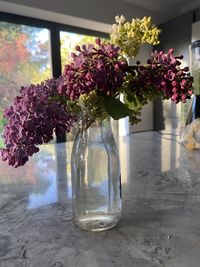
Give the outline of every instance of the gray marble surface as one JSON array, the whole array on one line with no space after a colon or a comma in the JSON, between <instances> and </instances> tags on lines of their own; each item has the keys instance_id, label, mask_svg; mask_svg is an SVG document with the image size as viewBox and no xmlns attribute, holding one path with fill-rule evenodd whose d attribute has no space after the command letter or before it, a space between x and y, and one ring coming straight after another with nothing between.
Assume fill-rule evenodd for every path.
<instances>
[{"instance_id":1,"label":"gray marble surface","mask_svg":"<svg viewBox=\"0 0 200 267\"><path fill-rule=\"evenodd\" d=\"M70 159L71 143L55 145L45 145L41 147L41 152L37 154L23 167L16 169L9 167L4 163L0 161L0 267L62 267L161 267L200 267L200 151L187 152L178 142L178 137L166 134L162 135L155 132L144 132L120 138L119 147L121 160L123 199L123 213L120 223L116 228L100 233L90 233L77 228L72 222L71 195Z\"/></svg>"}]
</instances>

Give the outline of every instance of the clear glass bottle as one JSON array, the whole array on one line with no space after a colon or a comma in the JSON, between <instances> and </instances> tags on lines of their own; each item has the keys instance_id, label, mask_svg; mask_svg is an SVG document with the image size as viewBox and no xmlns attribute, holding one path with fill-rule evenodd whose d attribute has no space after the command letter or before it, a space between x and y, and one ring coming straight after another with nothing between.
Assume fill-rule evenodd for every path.
<instances>
[{"instance_id":1,"label":"clear glass bottle","mask_svg":"<svg viewBox=\"0 0 200 267\"><path fill-rule=\"evenodd\" d=\"M71 163L72 173L72 192L73 196L72 200L73 208L73 216L76 224L83 229L90 231L103 231L114 227L118 222L121 216L121 187L120 166L118 150L114 139L111 127L110 120L107 119L102 122L95 122L90 125L90 127L86 126L86 123L82 123L82 127L80 127L75 139L73 146Z\"/></svg>"}]
</instances>

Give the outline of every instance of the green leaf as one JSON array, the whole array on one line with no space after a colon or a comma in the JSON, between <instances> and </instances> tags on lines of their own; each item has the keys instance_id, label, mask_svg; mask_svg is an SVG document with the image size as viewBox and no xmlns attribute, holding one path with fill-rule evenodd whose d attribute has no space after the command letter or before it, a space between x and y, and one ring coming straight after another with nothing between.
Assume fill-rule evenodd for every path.
<instances>
[{"instance_id":1,"label":"green leaf","mask_svg":"<svg viewBox=\"0 0 200 267\"><path fill-rule=\"evenodd\" d=\"M122 103L119 99L114 98L110 96L104 96L103 103L103 105L108 114L114 119L117 120L125 117L131 114L131 111L126 104Z\"/></svg>"},{"instance_id":2,"label":"green leaf","mask_svg":"<svg viewBox=\"0 0 200 267\"><path fill-rule=\"evenodd\" d=\"M130 101L128 96L126 95L124 95L124 102L128 107L129 109L134 110L139 110L141 109L143 105L138 99L136 96L131 97L131 101Z\"/></svg>"}]
</instances>

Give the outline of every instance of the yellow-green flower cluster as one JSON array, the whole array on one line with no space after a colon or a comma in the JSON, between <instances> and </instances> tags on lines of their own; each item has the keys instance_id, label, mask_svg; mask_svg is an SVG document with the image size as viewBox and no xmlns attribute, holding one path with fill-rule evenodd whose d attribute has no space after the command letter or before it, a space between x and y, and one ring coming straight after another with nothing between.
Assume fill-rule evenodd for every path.
<instances>
[{"instance_id":1,"label":"yellow-green flower cluster","mask_svg":"<svg viewBox=\"0 0 200 267\"><path fill-rule=\"evenodd\" d=\"M88 94L84 94L80 95L80 100L79 102L81 106L83 112L85 111L90 118L95 120L99 120L101 121L108 117L108 113L105 110L102 104L103 98L100 96L96 94L96 91L92 91Z\"/></svg>"},{"instance_id":2,"label":"yellow-green flower cluster","mask_svg":"<svg viewBox=\"0 0 200 267\"><path fill-rule=\"evenodd\" d=\"M125 18L122 14L121 16L116 16L115 19L116 23L112 25L111 33L110 36L112 43L117 44L121 49L123 54L129 57L132 57L137 55L139 51L141 44L149 44L154 45L159 44L158 36L160 32L160 31L157 27L152 24L151 17L145 17L142 19L136 18L138 19L132 19L132 22L127 22L126 23Z\"/></svg>"}]
</instances>

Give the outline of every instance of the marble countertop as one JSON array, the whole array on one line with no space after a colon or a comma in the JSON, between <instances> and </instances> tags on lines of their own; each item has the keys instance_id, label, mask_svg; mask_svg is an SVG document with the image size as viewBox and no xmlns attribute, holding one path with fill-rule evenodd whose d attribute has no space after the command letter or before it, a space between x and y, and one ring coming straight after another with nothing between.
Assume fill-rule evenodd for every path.
<instances>
[{"instance_id":1,"label":"marble countertop","mask_svg":"<svg viewBox=\"0 0 200 267\"><path fill-rule=\"evenodd\" d=\"M71 198L70 155L72 143L60 144L53 144L41 146L41 152L37 154L23 167L16 169L7 166L4 162L0 162L0 267L7 267L134 267L200 267L200 150L189 152L180 145L176 136L165 134L161 135L155 132L143 132L120 138L119 147L121 161L123 200L123 213L120 223L116 228L100 233L92 233L77 228L72 221Z\"/></svg>"}]
</instances>

